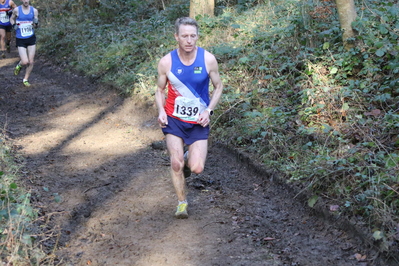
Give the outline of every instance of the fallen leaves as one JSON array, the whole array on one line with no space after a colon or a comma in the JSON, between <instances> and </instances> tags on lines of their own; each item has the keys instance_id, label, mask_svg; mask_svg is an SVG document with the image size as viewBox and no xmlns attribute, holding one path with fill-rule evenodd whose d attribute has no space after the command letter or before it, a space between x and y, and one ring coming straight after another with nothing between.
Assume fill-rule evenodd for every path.
<instances>
[{"instance_id":1,"label":"fallen leaves","mask_svg":"<svg viewBox=\"0 0 399 266\"><path fill-rule=\"evenodd\" d=\"M309 207L313 208L317 201L318 201L318 196L316 195L314 195L308 199L308 205Z\"/></svg>"},{"instance_id":2,"label":"fallen leaves","mask_svg":"<svg viewBox=\"0 0 399 266\"><path fill-rule=\"evenodd\" d=\"M379 240L383 238L384 236L383 232L376 230L378 231L376 231L373 233L373 237L375 240Z\"/></svg>"},{"instance_id":3,"label":"fallen leaves","mask_svg":"<svg viewBox=\"0 0 399 266\"><path fill-rule=\"evenodd\" d=\"M330 205L330 210L331 212L335 212L339 210L339 205Z\"/></svg>"},{"instance_id":4,"label":"fallen leaves","mask_svg":"<svg viewBox=\"0 0 399 266\"><path fill-rule=\"evenodd\" d=\"M369 112L365 112L364 115L368 116L372 116L376 117L380 115L381 115L381 110L377 109L375 109Z\"/></svg>"},{"instance_id":5,"label":"fallen leaves","mask_svg":"<svg viewBox=\"0 0 399 266\"><path fill-rule=\"evenodd\" d=\"M357 252L354 256L358 262L363 262L365 261L367 257L366 255L362 255L358 253Z\"/></svg>"}]
</instances>

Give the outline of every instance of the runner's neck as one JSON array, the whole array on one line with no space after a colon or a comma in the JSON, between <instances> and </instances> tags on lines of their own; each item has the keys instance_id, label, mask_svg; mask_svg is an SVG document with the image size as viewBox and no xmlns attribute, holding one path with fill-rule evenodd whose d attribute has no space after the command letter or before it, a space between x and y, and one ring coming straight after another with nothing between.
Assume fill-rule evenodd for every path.
<instances>
[{"instance_id":1,"label":"runner's neck","mask_svg":"<svg viewBox=\"0 0 399 266\"><path fill-rule=\"evenodd\" d=\"M27 15L28 13L29 15L30 9L30 5L26 6L22 5L22 9L23 13Z\"/></svg>"},{"instance_id":2,"label":"runner's neck","mask_svg":"<svg viewBox=\"0 0 399 266\"><path fill-rule=\"evenodd\" d=\"M185 65L189 66L194 63L194 62L196 58L198 47L196 46L194 50L188 53L186 53L179 48L177 52L178 52L178 56L182 63Z\"/></svg>"}]
</instances>

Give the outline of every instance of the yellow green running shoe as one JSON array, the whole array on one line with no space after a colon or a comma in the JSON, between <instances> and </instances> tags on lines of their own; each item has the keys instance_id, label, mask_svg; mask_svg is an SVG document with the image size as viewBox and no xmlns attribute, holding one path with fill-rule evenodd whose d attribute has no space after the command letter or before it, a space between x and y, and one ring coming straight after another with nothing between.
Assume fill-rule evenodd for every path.
<instances>
[{"instance_id":1,"label":"yellow green running shoe","mask_svg":"<svg viewBox=\"0 0 399 266\"><path fill-rule=\"evenodd\" d=\"M188 204L186 203L182 203L178 205L177 208L175 215L176 218L180 219L184 219L188 218L188 214L187 210Z\"/></svg>"},{"instance_id":2,"label":"yellow green running shoe","mask_svg":"<svg viewBox=\"0 0 399 266\"><path fill-rule=\"evenodd\" d=\"M24 80L23 83L25 87L29 87L32 85L26 80Z\"/></svg>"},{"instance_id":3,"label":"yellow green running shoe","mask_svg":"<svg viewBox=\"0 0 399 266\"><path fill-rule=\"evenodd\" d=\"M16 67L15 66L14 75L18 75L19 74L22 67L19 63L18 63Z\"/></svg>"}]
</instances>

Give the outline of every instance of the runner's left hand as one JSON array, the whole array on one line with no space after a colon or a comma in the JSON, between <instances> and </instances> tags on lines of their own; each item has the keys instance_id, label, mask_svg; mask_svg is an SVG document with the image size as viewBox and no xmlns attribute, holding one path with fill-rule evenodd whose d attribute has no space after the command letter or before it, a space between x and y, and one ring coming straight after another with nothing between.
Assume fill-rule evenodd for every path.
<instances>
[{"instance_id":1,"label":"runner's left hand","mask_svg":"<svg viewBox=\"0 0 399 266\"><path fill-rule=\"evenodd\" d=\"M210 119L209 114L206 110L205 112L201 113L197 122L202 126L205 127L209 125L210 123Z\"/></svg>"}]
</instances>

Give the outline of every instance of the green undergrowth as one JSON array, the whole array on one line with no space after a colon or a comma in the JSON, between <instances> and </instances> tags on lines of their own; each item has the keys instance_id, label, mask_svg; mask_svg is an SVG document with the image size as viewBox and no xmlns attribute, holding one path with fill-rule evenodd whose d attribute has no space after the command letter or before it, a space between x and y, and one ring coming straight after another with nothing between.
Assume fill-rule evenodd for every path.
<instances>
[{"instance_id":1,"label":"green undergrowth","mask_svg":"<svg viewBox=\"0 0 399 266\"><path fill-rule=\"evenodd\" d=\"M309 206L314 206L321 197L327 201L335 215L346 217L366 226L367 233L388 255L395 253L399 238L399 187L398 183L399 143L399 60L398 5L395 0L381 1L355 1L358 17L353 26L358 34L352 41L355 48L344 50L334 1L298 0L239 1L217 1L216 17L197 17L201 28L199 44L215 54L219 62L220 71L225 87L224 94L212 124L212 135L219 141L251 154L255 160L276 171L287 182L299 186L309 197ZM37 3L42 13L42 28L38 30L39 51L64 67L66 71L78 71L94 80L110 84L129 97L142 97L152 101L154 93L157 61L176 46L173 36L173 23L176 18L188 14L188 1L116 1L117 8L111 9L101 0L95 9L86 8L79 0L72 7L70 1L41 1Z\"/></svg>"},{"instance_id":2,"label":"green undergrowth","mask_svg":"<svg viewBox=\"0 0 399 266\"><path fill-rule=\"evenodd\" d=\"M31 196L30 192L23 188L23 184L20 180L22 163L18 158L17 154L13 151L12 142L8 141L4 134L0 134L0 263L6 265L50 265L54 258L50 249L44 247L44 241L51 237L43 228L43 224L38 215L38 211L31 202Z\"/></svg>"}]
</instances>

